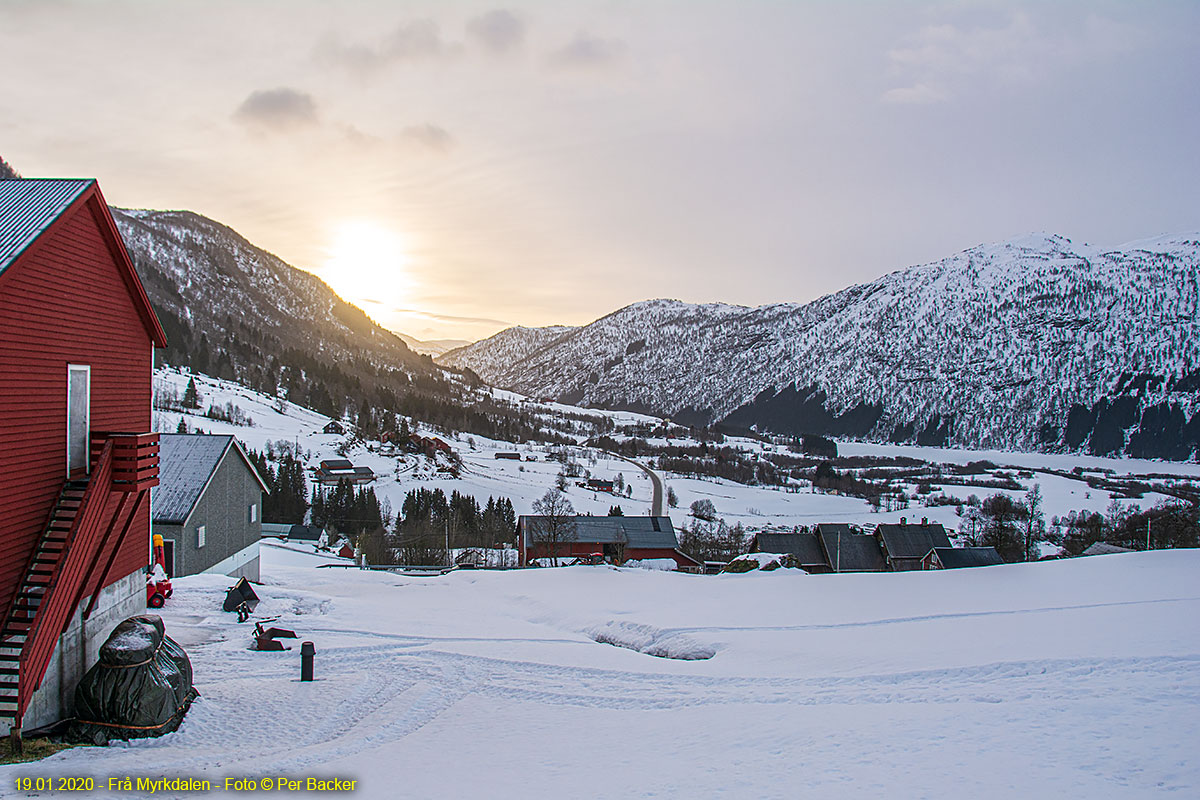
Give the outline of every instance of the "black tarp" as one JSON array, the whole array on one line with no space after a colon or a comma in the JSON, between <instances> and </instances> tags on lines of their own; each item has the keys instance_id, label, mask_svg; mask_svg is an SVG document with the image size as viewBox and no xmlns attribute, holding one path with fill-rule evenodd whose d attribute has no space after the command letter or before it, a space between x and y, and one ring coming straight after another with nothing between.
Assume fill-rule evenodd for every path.
<instances>
[{"instance_id":1,"label":"black tarp","mask_svg":"<svg viewBox=\"0 0 1200 800\"><path fill-rule=\"evenodd\" d=\"M117 626L100 649L98 661L86 674L75 691L75 718L70 728L69 739L100 744L110 739L126 739L158 736L173 731L178 727L192 700L199 696L193 685L191 664L185 651L166 634L161 616L143 615L127 619Z\"/></svg>"}]
</instances>

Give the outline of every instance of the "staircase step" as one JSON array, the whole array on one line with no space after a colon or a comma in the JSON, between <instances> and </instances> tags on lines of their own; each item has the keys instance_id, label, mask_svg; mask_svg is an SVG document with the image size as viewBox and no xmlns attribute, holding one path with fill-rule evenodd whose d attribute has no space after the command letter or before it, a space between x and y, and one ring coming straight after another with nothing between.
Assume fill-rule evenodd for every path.
<instances>
[{"instance_id":1,"label":"staircase step","mask_svg":"<svg viewBox=\"0 0 1200 800\"><path fill-rule=\"evenodd\" d=\"M19 675L19 668L4 667L0 667L0 675Z\"/></svg>"}]
</instances>

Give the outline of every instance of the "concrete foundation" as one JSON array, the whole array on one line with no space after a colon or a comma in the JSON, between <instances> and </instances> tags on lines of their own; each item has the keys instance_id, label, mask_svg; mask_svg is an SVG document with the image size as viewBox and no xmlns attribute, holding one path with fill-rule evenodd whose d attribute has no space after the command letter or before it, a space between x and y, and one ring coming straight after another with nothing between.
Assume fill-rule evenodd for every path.
<instances>
[{"instance_id":1,"label":"concrete foundation","mask_svg":"<svg viewBox=\"0 0 1200 800\"><path fill-rule=\"evenodd\" d=\"M87 621L82 621L82 611L88 606L89 598L84 598L74 613L66 631L60 638L39 688L33 695L22 722L23 729L32 730L72 716L75 688L86 672L98 659L99 649L115 626L128 617L146 613L146 575L140 570L111 584L100 591L95 608Z\"/></svg>"},{"instance_id":2,"label":"concrete foundation","mask_svg":"<svg viewBox=\"0 0 1200 800\"><path fill-rule=\"evenodd\" d=\"M204 573L225 575L235 578L245 577L249 581L256 582L260 581L260 554L259 541L253 543L215 565L205 570Z\"/></svg>"}]
</instances>

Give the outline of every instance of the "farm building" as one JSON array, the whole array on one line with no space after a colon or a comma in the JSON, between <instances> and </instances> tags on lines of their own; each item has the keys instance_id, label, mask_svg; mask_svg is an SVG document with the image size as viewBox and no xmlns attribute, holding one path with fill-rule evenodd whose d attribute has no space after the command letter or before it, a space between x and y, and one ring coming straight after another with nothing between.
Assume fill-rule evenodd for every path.
<instances>
[{"instance_id":1,"label":"farm building","mask_svg":"<svg viewBox=\"0 0 1200 800\"><path fill-rule=\"evenodd\" d=\"M951 548L951 544L942 525L923 519L921 524L908 524L906 519L902 517L899 524L880 524L875 531L884 550L888 568L893 571L922 570L922 560L935 548Z\"/></svg>"},{"instance_id":2,"label":"farm building","mask_svg":"<svg viewBox=\"0 0 1200 800\"><path fill-rule=\"evenodd\" d=\"M146 609L146 571L150 558L150 491L158 479L158 436L150 432L153 350L167 342L95 180L0 180L0 475L0 719L18 731L49 724L71 714L75 685L97 657L99 647L117 623Z\"/></svg>"},{"instance_id":3,"label":"farm building","mask_svg":"<svg viewBox=\"0 0 1200 800\"><path fill-rule=\"evenodd\" d=\"M838 523L822 523L817 526L817 534L821 541L822 547L832 571L841 573L852 572L881 572L888 570L888 565L877 539L873 536L860 533L846 524Z\"/></svg>"},{"instance_id":4,"label":"farm building","mask_svg":"<svg viewBox=\"0 0 1200 800\"><path fill-rule=\"evenodd\" d=\"M161 434L160 483L152 492L153 532L163 535L165 567L171 577L207 572L245 578L256 582L259 578L259 541L262 535L262 496L270 491L235 437L199 434Z\"/></svg>"},{"instance_id":5,"label":"farm building","mask_svg":"<svg viewBox=\"0 0 1200 800\"><path fill-rule=\"evenodd\" d=\"M518 544L521 566L528 565L532 559L548 558L569 559L599 553L609 562L620 563L629 560L673 558L680 568L700 568L702 564L678 550L677 538L670 517L618 516L573 516L563 518L564 530L560 536L549 533L557 522L545 516L520 516L518 520Z\"/></svg>"},{"instance_id":6,"label":"farm building","mask_svg":"<svg viewBox=\"0 0 1200 800\"><path fill-rule=\"evenodd\" d=\"M521 456L519 452L499 451L494 454L494 459L503 459L521 461Z\"/></svg>"},{"instance_id":7,"label":"farm building","mask_svg":"<svg viewBox=\"0 0 1200 800\"><path fill-rule=\"evenodd\" d=\"M931 549L922 561L922 568L927 570L932 569L950 569L1000 565L1005 563L994 547L939 548Z\"/></svg>"},{"instance_id":8,"label":"farm building","mask_svg":"<svg viewBox=\"0 0 1200 800\"><path fill-rule=\"evenodd\" d=\"M820 574L832 571L822 545L820 537L814 533L769 533L763 532L756 535L751 547L751 552L790 554L795 557L801 569L810 574Z\"/></svg>"},{"instance_id":9,"label":"farm building","mask_svg":"<svg viewBox=\"0 0 1200 800\"><path fill-rule=\"evenodd\" d=\"M346 480L352 485L365 485L374 481L376 477L373 471L369 467L361 466L354 466L348 459L341 458L322 460L314 475L314 479L317 484L324 486L336 486L342 479Z\"/></svg>"},{"instance_id":10,"label":"farm building","mask_svg":"<svg viewBox=\"0 0 1200 800\"><path fill-rule=\"evenodd\" d=\"M346 432L342 424L336 420L332 420L324 426L323 433L328 434L342 434Z\"/></svg>"}]
</instances>

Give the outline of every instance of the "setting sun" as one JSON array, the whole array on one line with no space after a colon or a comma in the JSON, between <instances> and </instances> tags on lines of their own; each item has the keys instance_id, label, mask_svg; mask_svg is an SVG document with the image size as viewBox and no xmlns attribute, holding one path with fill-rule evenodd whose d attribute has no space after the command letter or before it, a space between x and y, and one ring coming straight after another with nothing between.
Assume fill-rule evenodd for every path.
<instances>
[{"instance_id":1,"label":"setting sun","mask_svg":"<svg viewBox=\"0 0 1200 800\"><path fill-rule=\"evenodd\" d=\"M344 298L356 302L376 303L390 306L403 301L412 288L410 243L402 235L375 222L360 220L341 222L334 231L332 241L328 249L329 257L321 273L323 279Z\"/></svg>"}]
</instances>

